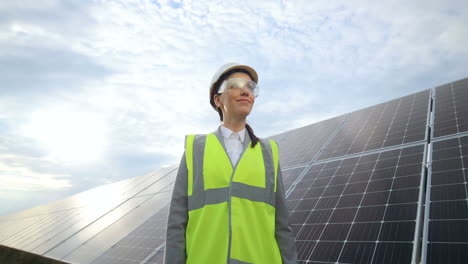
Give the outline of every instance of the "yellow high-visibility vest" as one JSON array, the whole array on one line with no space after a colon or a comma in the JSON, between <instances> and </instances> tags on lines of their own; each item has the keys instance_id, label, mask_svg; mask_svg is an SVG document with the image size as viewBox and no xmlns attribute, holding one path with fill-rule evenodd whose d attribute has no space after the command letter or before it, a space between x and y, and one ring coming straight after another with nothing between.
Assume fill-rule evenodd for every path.
<instances>
[{"instance_id":1,"label":"yellow high-visibility vest","mask_svg":"<svg viewBox=\"0 0 468 264\"><path fill-rule=\"evenodd\" d=\"M186 231L186 242L187 264L239 264L243 263L268 264L282 264L280 251L275 236L275 198L278 170L278 149L275 141L260 139L260 143L253 148L249 145L239 159L237 165L233 166L221 143L213 133L206 135L187 135L186 140L186 161L188 172L188 221Z\"/></svg>"}]
</instances>

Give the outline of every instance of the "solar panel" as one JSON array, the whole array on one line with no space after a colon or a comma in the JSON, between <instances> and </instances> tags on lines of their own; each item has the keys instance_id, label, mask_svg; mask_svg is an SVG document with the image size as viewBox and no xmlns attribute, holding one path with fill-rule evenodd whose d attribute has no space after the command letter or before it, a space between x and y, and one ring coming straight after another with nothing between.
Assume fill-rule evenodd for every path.
<instances>
[{"instance_id":1,"label":"solar panel","mask_svg":"<svg viewBox=\"0 0 468 264\"><path fill-rule=\"evenodd\" d=\"M169 207L168 205L158 211L140 226L117 243L110 248L99 257L91 263L94 264L110 264L141 263L150 256L150 258L154 257L149 255L152 254L154 250L160 248L165 242L166 223Z\"/></svg>"},{"instance_id":2,"label":"solar panel","mask_svg":"<svg viewBox=\"0 0 468 264\"><path fill-rule=\"evenodd\" d=\"M351 113L342 126L336 135L327 146L320 154L317 160L321 160L353 154L376 149L415 142L424 140L425 138L430 98L430 90L425 90L420 92Z\"/></svg>"},{"instance_id":3,"label":"solar panel","mask_svg":"<svg viewBox=\"0 0 468 264\"><path fill-rule=\"evenodd\" d=\"M304 170L306 167L307 166L304 166L295 168L287 169L282 169L282 173L284 186L284 190L289 190L289 189L293 183L294 183Z\"/></svg>"},{"instance_id":4,"label":"solar panel","mask_svg":"<svg viewBox=\"0 0 468 264\"><path fill-rule=\"evenodd\" d=\"M7 218L2 222L9 221L13 222L12 228L5 228L5 233L1 234L2 239L1 243L13 247L19 248L39 254L43 254L53 248L63 240L87 226L104 214L110 211L129 198L145 191L150 186L161 186L158 184L153 184L168 173L175 170L174 166L153 173L98 187L70 197L61 201L35 208L26 214L22 213L15 215L9 219ZM17 221L24 218L28 221ZM93 203L98 199L100 203Z\"/></svg>"},{"instance_id":5,"label":"solar panel","mask_svg":"<svg viewBox=\"0 0 468 264\"><path fill-rule=\"evenodd\" d=\"M70 257L76 263L86 263L98 256L111 245L112 241L119 240L135 228L134 226L145 219L145 214L154 214L150 211L141 213L141 209L153 202L157 202L150 207L154 210L159 206L166 206L169 202L169 194L175 177L176 165L149 174L98 187L50 204L41 206L9 216L5 216L0 219L0 243L57 259ZM150 198L156 193L160 193L166 188L167 197L159 201Z\"/></svg>"},{"instance_id":6,"label":"solar panel","mask_svg":"<svg viewBox=\"0 0 468 264\"><path fill-rule=\"evenodd\" d=\"M427 197L426 226L424 234L423 253L423 257L426 262L430 264L441 263L451 263L455 264L468 263L468 136L464 136L433 142L429 181L427 189Z\"/></svg>"},{"instance_id":7,"label":"solar panel","mask_svg":"<svg viewBox=\"0 0 468 264\"><path fill-rule=\"evenodd\" d=\"M144 264L163 264L164 252L164 248L157 250L154 255L145 262L141 263Z\"/></svg>"},{"instance_id":8,"label":"solar panel","mask_svg":"<svg viewBox=\"0 0 468 264\"><path fill-rule=\"evenodd\" d=\"M422 198L421 185L423 170L424 144L380 152L312 164L287 198L288 203L296 204L290 210L290 217L298 251L300 263L410 263L415 256L414 249L416 247L420 222L417 218L419 208L418 204Z\"/></svg>"},{"instance_id":9,"label":"solar panel","mask_svg":"<svg viewBox=\"0 0 468 264\"><path fill-rule=\"evenodd\" d=\"M434 124L433 137L439 137L464 132L468 131L468 78L461 80L446 85L440 86L435 89Z\"/></svg>"},{"instance_id":10,"label":"solar panel","mask_svg":"<svg viewBox=\"0 0 468 264\"><path fill-rule=\"evenodd\" d=\"M281 160L281 166L285 168L297 165L308 163L313 160L316 155L340 125L346 117L346 115L340 116L300 128L296 129L277 135L268 138L276 141L279 146L279 153Z\"/></svg>"}]
</instances>

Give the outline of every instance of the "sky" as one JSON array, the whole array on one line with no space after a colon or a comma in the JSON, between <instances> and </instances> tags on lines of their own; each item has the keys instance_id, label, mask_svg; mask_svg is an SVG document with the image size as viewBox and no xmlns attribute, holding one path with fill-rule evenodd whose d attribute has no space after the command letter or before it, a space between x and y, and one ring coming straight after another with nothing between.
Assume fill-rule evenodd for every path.
<instances>
[{"instance_id":1,"label":"sky","mask_svg":"<svg viewBox=\"0 0 468 264\"><path fill-rule=\"evenodd\" d=\"M5 0L0 2L0 215L8 214L63 198L100 185L146 174L180 162L186 134L211 133L220 124L218 115L209 104L209 87L212 76L219 67L229 61L251 65L258 71L260 94L247 120L259 137L266 137L460 79L468 77L468 1L424 1L242 1L163 1Z\"/></svg>"}]
</instances>

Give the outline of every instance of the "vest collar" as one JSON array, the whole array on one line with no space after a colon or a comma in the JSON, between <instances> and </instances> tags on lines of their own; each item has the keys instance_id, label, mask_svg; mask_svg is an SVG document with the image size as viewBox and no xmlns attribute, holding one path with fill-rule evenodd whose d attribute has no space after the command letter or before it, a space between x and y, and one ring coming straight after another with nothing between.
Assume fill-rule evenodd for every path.
<instances>
[{"instance_id":1,"label":"vest collar","mask_svg":"<svg viewBox=\"0 0 468 264\"><path fill-rule=\"evenodd\" d=\"M216 131L213 132L214 136L215 134L217 138L223 147L227 154L226 148L224 142L224 138L221 130L221 126L219 126ZM241 152L242 154L249 145L250 143L250 137L248 133L245 133L243 144L243 151ZM239 158L240 160L240 157Z\"/></svg>"}]
</instances>

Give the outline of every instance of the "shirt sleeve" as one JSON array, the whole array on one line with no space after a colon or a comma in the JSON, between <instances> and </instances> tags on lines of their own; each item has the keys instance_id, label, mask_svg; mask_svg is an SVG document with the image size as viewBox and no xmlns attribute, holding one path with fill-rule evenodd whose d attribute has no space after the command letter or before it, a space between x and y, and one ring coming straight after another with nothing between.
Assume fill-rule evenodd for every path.
<instances>
[{"instance_id":1,"label":"shirt sleeve","mask_svg":"<svg viewBox=\"0 0 468 264\"><path fill-rule=\"evenodd\" d=\"M277 183L276 202L276 239L281 253L283 264L297 264L297 253L293 233L289 221L289 215L286 203L285 197L285 193L282 176L281 169L279 166L278 171Z\"/></svg>"},{"instance_id":2,"label":"shirt sleeve","mask_svg":"<svg viewBox=\"0 0 468 264\"><path fill-rule=\"evenodd\" d=\"M182 157L176 178L172 195L169 212L166 235L166 242L164 258L164 264L186 264L186 244L185 235L188 218L188 202L187 191L188 185L187 180L188 176L185 154L185 152Z\"/></svg>"}]
</instances>

